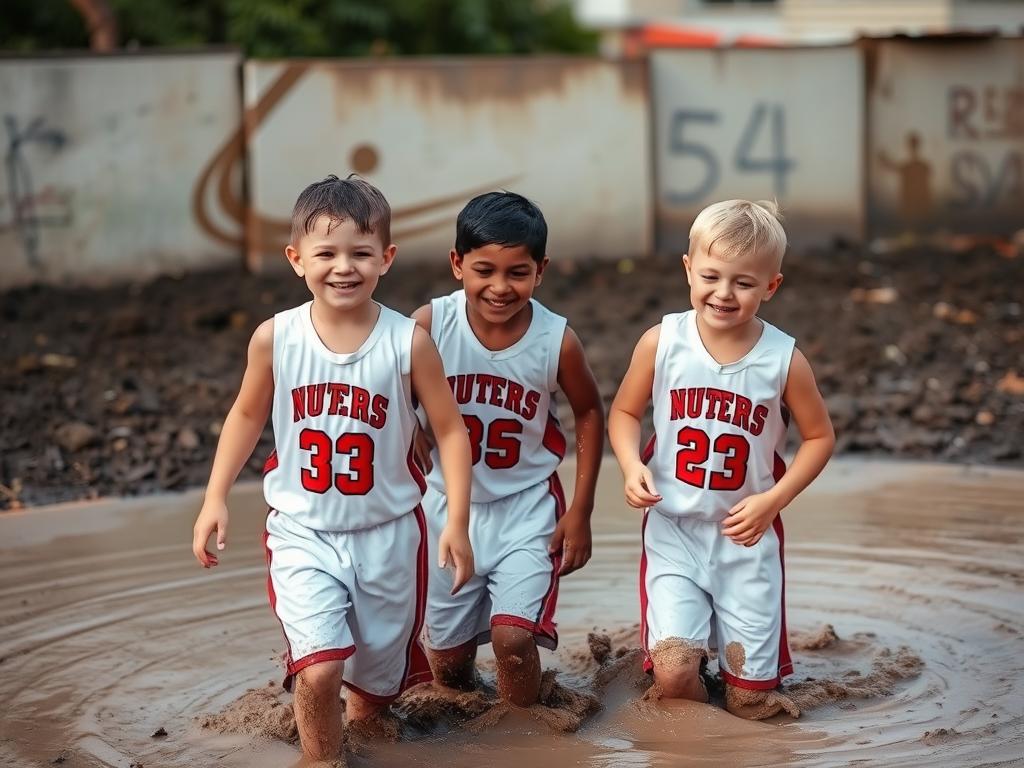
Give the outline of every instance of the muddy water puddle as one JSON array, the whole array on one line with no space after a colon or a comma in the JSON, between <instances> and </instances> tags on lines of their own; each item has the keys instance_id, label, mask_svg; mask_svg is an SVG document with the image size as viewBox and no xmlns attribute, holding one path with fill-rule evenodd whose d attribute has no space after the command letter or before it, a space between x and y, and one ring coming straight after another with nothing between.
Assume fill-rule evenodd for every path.
<instances>
[{"instance_id":1,"label":"muddy water puddle","mask_svg":"<svg viewBox=\"0 0 1024 768\"><path fill-rule=\"evenodd\" d=\"M584 570L562 581L558 612L562 650L541 657L566 692L597 696L602 708L575 732L559 732L529 712L514 712L463 728L459 716L418 722L398 744L373 743L350 755L351 766L567 766L784 765L976 765L1024 763L1024 472L931 465L838 461L785 513L788 622L793 635L796 672L786 683L805 708L802 718L749 724L707 705L643 702L643 677L629 647L636 645L639 515L623 506L617 469L605 466L594 523L594 558ZM298 748L285 740L289 700L267 684L277 681L283 640L264 593L265 571L260 540L263 510L259 486L245 485L233 497L229 547L220 567L206 573L190 557L190 531L200 494L70 505L0 516L0 764L91 766L283 766L295 761ZM238 703L248 689L265 689L261 699L244 712Z\"/></svg>"}]
</instances>

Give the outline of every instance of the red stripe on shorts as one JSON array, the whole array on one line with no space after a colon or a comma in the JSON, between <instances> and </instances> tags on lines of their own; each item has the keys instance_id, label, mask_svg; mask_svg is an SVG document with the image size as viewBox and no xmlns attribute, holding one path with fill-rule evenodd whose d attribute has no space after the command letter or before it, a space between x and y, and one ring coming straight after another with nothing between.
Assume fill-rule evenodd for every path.
<instances>
[{"instance_id":1,"label":"red stripe on shorts","mask_svg":"<svg viewBox=\"0 0 1024 768\"><path fill-rule=\"evenodd\" d=\"M650 509L644 510L641 541L641 558L639 576L639 586L641 621L640 623L641 647L643 651L643 667L645 672L652 672L653 664L649 654L648 641L648 627L647 618L648 598L646 590L646 578L647 562L645 540L646 528ZM653 437L649 446L653 447Z\"/></svg>"},{"instance_id":2,"label":"red stripe on shorts","mask_svg":"<svg viewBox=\"0 0 1024 768\"><path fill-rule=\"evenodd\" d=\"M788 637L786 623L785 588L784 539L784 530L781 515L777 515L773 523L773 528L777 536L779 544L779 555L782 580L781 597L781 620L778 659L779 673L780 677L786 676L793 673L793 665L788 644ZM786 465L782 458L776 453L774 458L773 475L776 482L780 482L786 471Z\"/></svg>"}]
</instances>

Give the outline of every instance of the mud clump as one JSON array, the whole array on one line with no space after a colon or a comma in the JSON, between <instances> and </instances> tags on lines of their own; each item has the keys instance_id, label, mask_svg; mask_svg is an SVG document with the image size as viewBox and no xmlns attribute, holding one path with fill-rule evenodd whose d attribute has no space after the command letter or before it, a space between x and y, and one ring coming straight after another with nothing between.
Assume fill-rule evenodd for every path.
<instances>
[{"instance_id":1,"label":"mud clump","mask_svg":"<svg viewBox=\"0 0 1024 768\"><path fill-rule=\"evenodd\" d=\"M651 658L655 665L661 667L676 668L689 666L707 660L708 654L699 643L681 638L673 637L659 641L650 652ZM742 645L739 650L742 654Z\"/></svg>"},{"instance_id":2,"label":"mud clump","mask_svg":"<svg viewBox=\"0 0 1024 768\"><path fill-rule=\"evenodd\" d=\"M734 641L728 644L725 655L729 668L733 675L741 678L745 676L744 668L746 660L746 652L742 644Z\"/></svg>"},{"instance_id":3,"label":"mud clump","mask_svg":"<svg viewBox=\"0 0 1024 768\"><path fill-rule=\"evenodd\" d=\"M250 689L220 713L206 716L200 720L200 727L222 733L239 733L270 738L293 743L298 743L298 732L292 704L282 700L282 691L279 685L271 683L262 688Z\"/></svg>"},{"instance_id":4,"label":"mud clump","mask_svg":"<svg viewBox=\"0 0 1024 768\"><path fill-rule=\"evenodd\" d=\"M920 740L924 743L930 746L934 746L945 743L960 737L960 733L954 729L940 728L938 729L925 731Z\"/></svg>"},{"instance_id":5,"label":"mud clump","mask_svg":"<svg viewBox=\"0 0 1024 768\"><path fill-rule=\"evenodd\" d=\"M786 686L785 693L803 710L849 699L862 699L886 696L893 694L899 681L918 677L925 663L919 656L904 645L895 652L884 648L875 655L870 673L859 674L852 670L842 675L843 679L809 679Z\"/></svg>"},{"instance_id":6,"label":"mud clump","mask_svg":"<svg viewBox=\"0 0 1024 768\"><path fill-rule=\"evenodd\" d=\"M832 624L825 624L817 630L812 632L789 632L789 645L791 650L800 651L806 651L821 650L835 646L840 640Z\"/></svg>"},{"instance_id":7,"label":"mud clump","mask_svg":"<svg viewBox=\"0 0 1024 768\"><path fill-rule=\"evenodd\" d=\"M490 704L483 690L475 690L467 692L453 690L433 683L426 683L412 688L402 695L394 706L395 710L413 728L426 732L435 728L440 724L461 724L478 717L486 711Z\"/></svg>"},{"instance_id":8,"label":"mud clump","mask_svg":"<svg viewBox=\"0 0 1024 768\"><path fill-rule=\"evenodd\" d=\"M593 659L599 664L603 664L612 653L612 645L610 637L606 634L600 634L592 632L587 635L587 642L590 653Z\"/></svg>"},{"instance_id":9,"label":"mud clump","mask_svg":"<svg viewBox=\"0 0 1024 768\"><path fill-rule=\"evenodd\" d=\"M784 711L794 718L800 718L801 711L791 698L775 690L764 691L743 689L732 685L727 685L725 694L726 706L729 712L749 720L762 720L771 717Z\"/></svg>"}]
</instances>

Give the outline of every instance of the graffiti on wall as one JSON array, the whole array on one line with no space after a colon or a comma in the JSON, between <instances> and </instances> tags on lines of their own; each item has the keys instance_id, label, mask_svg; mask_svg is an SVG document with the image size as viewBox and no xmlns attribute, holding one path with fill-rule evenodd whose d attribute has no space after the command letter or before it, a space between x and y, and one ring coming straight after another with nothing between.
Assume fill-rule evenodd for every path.
<instances>
[{"instance_id":1,"label":"graffiti on wall","mask_svg":"<svg viewBox=\"0 0 1024 768\"><path fill-rule=\"evenodd\" d=\"M248 247L250 266L260 267L263 253L282 252L291 232L290 219L263 214L252 209L241 194L242 185L234 182L241 172L246 145L278 105L310 69L309 63L294 63L286 66L280 75L265 91L254 105L245 110L241 126L216 153L201 173L193 190L192 207L197 222L210 237L227 245ZM519 179L519 175L498 179L464 189L455 194L430 199L392 210L392 234L394 240L402 240L451 226L454 215L467 200L476 195L512 184ZM370 175L380 163L382 149L371 143L363 143L354 147L348 159L348 168L362 175ZM225 227L215 222L217 218L229 220L235 226Z\"/></svg>"},{"instance_id":2,"label":"graffiti on wall","mask_svg":"<svg viewBox=\"0 0 1024 768\"><path fill-rule=\"evenodd\" d=\"M952 153L950 170L953 187L952 206L970 210L991 210L1014 204L1024 204L1024 153L1019 149L1024 136L1024 88L989 85L983 87L955 85L947 90L947 129L949 138L955 148ZM1006 144L1007 149L993 151L993 147ZM982 144L987 145L985 153L981 152Z\"/></svg>"},{"instance_id":3,"label":"graffiti on wall","mask_svg":"<svg viewBox=\"0 0 1024 768\"><path fill-rule=\"evenodd\" d=\"M720 183L722 162L731 162L737 172L743 174L766 174L771 177L773 195L783 199L787 190L787 177L796 167L796 160L786 153L786 113L783 105L757 101L752 107L745 120L743 129L730 157L724 160L716 151L715 144L721 134L722 113L712 110L678 109L671 114L668 135L668 149L671 156L690 159L694 172L684 176L693 180L688 189L676 186L666 190L666 199L675 206L697 203L711 197Z\"/></svg>"},{"instance_id":4,"label":"graffiti on wall","mask_svg":"<svg viewBox=\"0 0 1024 768\"><path fill-rule=\"evenodd\" d=\"M40 256L40 232L46 228L66 228L72 225L72 189L46 185L37 190L33 176L33 163L34 151L60 152L69 141L62 130L47 126L43 117L35 117L22 124L16 115L5 114L3 120L6 133L6 148L4 156L6 183L4 192L0 194L0 231L14 231L29 265L38 270L43 266Z\"/></svg>"}]
</instances>

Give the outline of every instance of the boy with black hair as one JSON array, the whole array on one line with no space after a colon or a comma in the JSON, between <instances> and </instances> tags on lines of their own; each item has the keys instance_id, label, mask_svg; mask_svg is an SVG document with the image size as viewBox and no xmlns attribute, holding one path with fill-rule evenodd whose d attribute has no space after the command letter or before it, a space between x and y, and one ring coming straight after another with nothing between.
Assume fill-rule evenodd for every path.
<instances>
[{"instance_id":1,"label":"boy with black hair","mask_svg":"<svg viewBox=\"0 0 1024 768\"><path fill-rule=\"evenodd\" d=\"M499 695L518 707L538 702L541 674L537 645L555 649L557 642L554 614L559 578L585 565L591 554L590 517L603 444L604 414L598 389L577 335L557 316L531 297L548 263L546 221L537 206L517 193L495 192L475 197L458 216L455 248L450 251L451 269L464 288L415 311L413 318L433 337L470 437L473 461L470 530L477 570L458 594L450 594L449 580L440 569L431 573L426 620L428 651L436 681L464 691L474 687L476 646L491 641L496 658ZM576 418L576 480L572 504L567 508L556 471L567 445L555 414L554 392L563 390ZM424 504L431 533L441 530L454 510L436 469L430 470Z\"/></svg>"},{"instance_id":2,"label":"boy with black hair","mask_svg":"<svg viewBox=\"0 0 1024 768\"><path fill-rule=\"evenodd\" d=\"M228 519L226 494L256 445L269 414L273 419L275 450L266 464L264 488L269 508L265 536L269 598L288 641L286 689L295 681L295 715L304 757L313 761L336 759L342 745L341 685L348 686L346 716L351 722L377 713L411 684L430 680L430 672L419 639L426 595L428 535L420 502L425 483L411 456L416 426L413 397L422 404L437 439L450 513L435 545L440 562L456 566L452 589L457 592L474 570L467 530L471 456L464 426L444 378L441 361L431 339L413 321L375 302L372 296L379 279L392 265L397 247L390 242L390 207L380 191L361 179L330 176L302 191L292 213L292 236L285 253L295 273L305 281L314 299L263 322L252 335L243 383L222 429L204 503L194 527L193 553L205 568L218 565L218 556L206 549L208 537L215 532L218 551L226 547Z\"/></svg>"}]
</instances>

